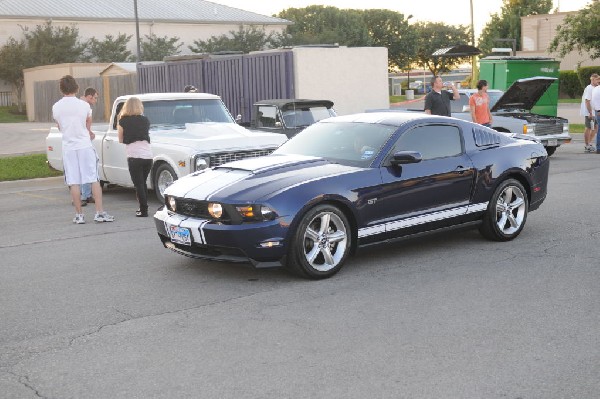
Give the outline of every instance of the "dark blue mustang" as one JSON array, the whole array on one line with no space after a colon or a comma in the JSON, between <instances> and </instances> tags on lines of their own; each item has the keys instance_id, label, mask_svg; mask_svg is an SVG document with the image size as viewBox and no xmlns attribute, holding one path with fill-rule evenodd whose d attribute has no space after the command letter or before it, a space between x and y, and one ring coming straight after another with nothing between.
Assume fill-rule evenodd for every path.
<instances>
[{"instance_id":1,"label":"dark blue mustang","mask_svg":"<svg viewBox=\"0 0 600 399\"><path fill-rule=\"evenodd\" d=\"M331 276L340 270L349 254L361 247L460 226L478 226L483 235L491 240L506 241L515 238L523 229L529 212L539 207L546 197L549 161L542 144L528 138L508 135L463 120L412 113L366 113L326 119L309 127L268 156L233 162L192 174L178 180L165 190L165 204L154 216L159 236L165 247L187 256L233 262L250 262L256 267L285 266L306 277L317 279Z\"/></svg>"}]
</instances>

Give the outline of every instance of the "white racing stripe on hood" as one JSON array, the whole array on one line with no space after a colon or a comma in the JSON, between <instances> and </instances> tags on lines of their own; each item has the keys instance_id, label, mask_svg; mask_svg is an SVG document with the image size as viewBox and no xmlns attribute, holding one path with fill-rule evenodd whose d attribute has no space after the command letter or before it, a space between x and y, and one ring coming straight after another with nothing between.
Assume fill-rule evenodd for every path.
<instances>
[{"instance_id":1,"label":"white racing stripe on hood","mask_svg":"<svg viewBox=\"0 0 600 399\"><path fill-rule=\"evenodd\" d=\"M215 193L247 177L251 172L242 170L220 169L215 170L208 170L195 176L190 175L178 180L168 187L164 194L172 195L178 197L189 197L200 200L207 199Z\"/></svg>"}]
</instances>

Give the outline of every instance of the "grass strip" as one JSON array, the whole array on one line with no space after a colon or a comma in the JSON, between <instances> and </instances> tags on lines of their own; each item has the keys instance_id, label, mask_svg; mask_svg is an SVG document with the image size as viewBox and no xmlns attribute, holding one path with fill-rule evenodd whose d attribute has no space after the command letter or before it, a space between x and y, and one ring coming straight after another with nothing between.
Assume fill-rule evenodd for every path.
<instances>
[{"instance_id":1,"label":"grass strip","mask_svg":"<svg viewBox=\"0 0 600 399\"><path fill-rule=\"evenodd\" d=\"M0 158L0 181L9 181L60 176L64 173L53 170L46 164L47 158L45 154L34 154L21 156Z\"/></svg>"}]
</instances>

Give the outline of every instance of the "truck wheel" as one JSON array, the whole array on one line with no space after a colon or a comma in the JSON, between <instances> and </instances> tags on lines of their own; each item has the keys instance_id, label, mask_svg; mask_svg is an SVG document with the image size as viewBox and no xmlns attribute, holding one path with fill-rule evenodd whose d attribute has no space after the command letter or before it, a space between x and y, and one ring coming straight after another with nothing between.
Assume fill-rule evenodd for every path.
<instances>
[{"instance_id":1,"label":"truck wheel","mask_svg":"<svg viewBox=\"0 0 600 399\"><path fill-rule=\"evenodd\" d=\"M546 150L548 154L548 156L550 156L554 154L557 148L558 147L545 147Z\"/></svg>"},{"instance_id":2,"label":"truck wheel","mask_svg":"<svg viewBox=\"0 0 600 399\"><path fill-rule=\"evenodd\" d=\"M528 202L527 193L521 183L514 179L509 179L502 182L497 188L490 201L486 212L483 217L483 222L479 229L482 235L487 238L494 241L508 241L513 239L519 235L525 224L528 213Z\"/></svg>"},{"instance_id":3,"label":"truck wheel","mask_svg":"<svg viewBox=\"0 0 600 399\"><path fill-rule=\"evenodd\" d=\"M162 203L164 203L164 192L167 187L174 182L178 178L172 167L166 163L161 163L157 168L154 175L153 184L154 189L157 199Z\"/></svg>"}]
</instances>

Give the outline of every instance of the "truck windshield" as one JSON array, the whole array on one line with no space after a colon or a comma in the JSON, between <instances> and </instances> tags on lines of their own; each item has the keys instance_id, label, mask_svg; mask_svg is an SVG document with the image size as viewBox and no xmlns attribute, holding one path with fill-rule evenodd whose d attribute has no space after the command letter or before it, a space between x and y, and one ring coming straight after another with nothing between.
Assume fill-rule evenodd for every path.
<instances>
[{"instance_id":1,"label":"truck windshield","mask_svg":"<svg viewBox=\"0 0 600 399\"><path fill-rule=\"evenodd\" d=\"M217 99L184 99L180 100L173 100L151 101L144 102L144 114L150 120L151 128L158 126L169 126L184 127L186 123L206 123L210 122L217 123L235 123L232 117L222 102Z\"/></svg>"},{"instance_id":2,"label":"truck windshield","mask_svg":"<svg viewBox=\"0 0 600 399\"><path fill-rule=\"evenodd\" d=\"M316 107L304 108L298 108L286 110L282 114L285 125L287 128L306 127L316 122L336 115L334 111L325 107L315 106Z\"/></svg>"}]
</instances>

